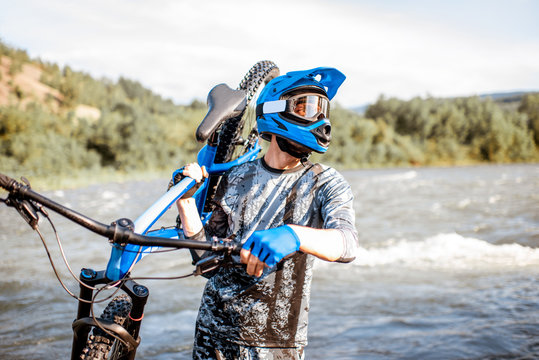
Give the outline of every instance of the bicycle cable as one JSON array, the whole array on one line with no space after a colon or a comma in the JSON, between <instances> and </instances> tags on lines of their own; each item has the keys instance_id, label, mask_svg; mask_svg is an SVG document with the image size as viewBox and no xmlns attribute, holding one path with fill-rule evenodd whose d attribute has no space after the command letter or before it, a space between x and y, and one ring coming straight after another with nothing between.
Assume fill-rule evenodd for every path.
<instances>
[{"instance_id":1,"label":"bicycle cable","mask_svg":"<svg viewBox=\"0 0 539 360\"><path fill-rule=\"evenodd\" d=\"M65 265L68 270L73 278L82 286L83 286L91 290L96 290L96 288L82 282L74 273L65 255L61 241L58 233L54 224L51 219L48 215L48 213L41 211L44 209L40 209L40 210L48 221L55 235L56 240L62 257Z\"/></svg>"},{"instance_id":2,"label":"bicycle cable","mask_svg":"<svg viewBox=\"0 0 539 360\"><path fill-rule=\"evenodd\" d=\"M165 277L131 277L132 280L172 280L188 278L188 277L195 276L196 272L194 270L193 272L188 274L175 276Z\"/></svg>"},{"instance_id":3,"label":"bicycle cable","mask_svg":"<svg viewBox=\"0 0 539 360\"><path fill-rule=\"evenodd\" d=\"M62 287L68 294L70 296L78 301L86 303L100 303L106 301L116 294L117 290L110 296L106 298L98 300L94 300L90 301L83 299L76 295L70 290L67 287L64 282L60 277L59 273L50 252L44 236L38 227L34 230L37 232L44 247L50 263L54 273L58 281ZM103 290L103 288L109 288L114 287L118 284L126 280L122 279L106 284L102 287L92 287L86 284L84 284L74 276L75 280L88 288L92 290L99 291ZM58 233L56 233L58 241L59 239ZM72 275L74 274L70 271Z\"/></svg>"},{"instance_id":4,"label":"bicycle cable","mask_svg":"<svg viewBox=\"0 0 539 360\"><path fill-rule=\"evenodd\" d=\"M172 249L168 249L152 250L151 252L152 254L163 253L171 252L175 251L184 250L180 248L170 248ZM124 248L123 251L127 253L140 253L140 249L143 245L139 245L139 250L132 250ZM176 227L173 226L170 226L166 227L161 227L160 230L171 229ZM145 232L144 235L150 236L152 236L147 234L153 231L157 231L154 229L150 229ZM148 247L153 247L151 246L145 246Z\"/></svg>"},{"instance_id":5,"label":"bicycle cable","mask_svg":"<svg viewBox=\"0 0 539 360\"><path fill-rule=\"evenodd\" d=\"M105 302L112 298L121 290L122 284L129 279L136 280L167 280L182 279L193 276L197 273L194 271L191 273L183 275L166 277L128 277L136 262L131 265L129 269L121 279L116 281L112 281L100 287L91 286L82 282L74 273L65 254L59 234L54 223L47 212L42 205L31 202L38 212L42 214L47 220L55 236L62 259L71 276L81 285L93 291L94 293L91 300L82 299L70 290L61 278L56 265L53 259L44 236L37 223L34 229L37 233L43 245L53 271L57 279L61 286L67 294L78 301L90 304L90 314L95 326L105 333L119 341L123 346L128 347L128 343L112 332L104 328L99 322L95 315L94 308L94 304ZM103 291L113 288L116 288L111 294L101 299L97 300L97 296ZM161 253L180 250L181 249L164 249L151 252L154 253ZM142 250L142 245L137 251L127 250L123 250L133 253L141 254ZM0 198L0 202L6 203L8 199Z\"/></svg>"},{"instance_id":6,"label":"bicycle cable","mask_svg":"<svg viewBox=\"0 0 539 360\"><path fill-rule=\"evenodd\" d=\"M95 299L99 293L109 286L109 284L105 284L103 287L96 290L92 297L92 301L90 303L90 315L96 327L98 328L106 334L114 338L123 344L123 346L128 347L128 343L122 339L114 333L104 328L101 324L98 318L95 316L94 307L93 308L94 303L99 303ZM121 286L118 286L116 290L108 297L105 299L110 299L120 290ZM122 279L121 281L127 281ZM103 320L102 318L99 319Z\"/></svg>"},{"instance_id":7,"label":"bicycle cable","mask_svg":"<svg viewBox=\"0 0 539 360\"><path fill-rule=\"evenodd\" d=\"M38 234L42 242L54 273L63 289L72 297L79 301L90 304L90 311L91 317L95 325L103 332L121 342L123 346L128 347L128 343L113 333L104 328L100 323L94 312L94 304L102 303L114 297L121 289L122 284L127 280L128 275L134 267L134 262L131 266L124 277L117 281L112 281L100 287L93 287L82 282L74 274L65 255L59 235L53 222L46 212L41 209L40 210L49 223L54 233L65 264L73 278L82 285L94 291L92 298L90 301L80 298L67 288L67 287L60 277L53 259L50 253L48 246L42 233L37 226L35 230ZM145 279L152 280L169 280L186 278L195 275L195 272L190 274L173 277L141 277L129 278L133 280ZM109 295L101 299L97 300L97 297L102 291L114 288L116 289ZM140 249L136 252L140 254ZM180 249L172 249L176 251Z\"/></svg>"},{"instance_id":8,"label":"bicycle cable","mask_svg":"<svg viewBox=\"0 0 539 360\"><path fill-rule=\"evenodd\" d=\"M58 244L62 258L68 270L73 278L81 285L93 291L97 291L99 292L107 288L111 288L116 287L117 289L110 296L97 300L95 298L90 301L81 298L71 291L67 287L63 280L61 279L55 263L52 257L44 235L40 230L38 224L34 230L38 233L38 234L48 256L49 262L58 281L62 287L68 294L70 296L78 301L91 304L105 302L111 298L121 289L117 286L127 279L129 273L132 269L133 265L122 279L115 281L113 281L100 287L93 287L82 282L74 273L65 255L59 234L51 218L41 205L40 206L36 206L39 212L42 213L49 223L55 235L56 240Z\"/></svg>"},{"instance_id":9,"label":"bicycle cable","mask_svg":"<svg viewBox=\"0 0 539 360\"><path fill-rule=\"evenodd\" d=\"M46 211L39 206L39 211L42 213L49 223L54 233L64 264L73 278L82 286L94 291L98 290L102 291L103 287L93 287L81 281L74 273L65 254L59 234L52 220ZM36 229L40 237L49 258L49 261L57 278L61 285L68 294L79 301L89 303L91 302L80 298L70 291L60 278L54 262L51 256L43 234ZM188 274L175 276L163 277L131 277L132 280L171 280L187 278L187 277L194 276L196 272L193 272ZM122 280L113 281L103 286L110 288L117 287L124 280L134 267L133 263ZM103 299L91 301L93 303L100 303L108 300L114 296L117 292L116 290L113 294ZM152 253L162 253L181 250L182 249L162 249L164 250L152 251ZM138 251L126 250L125 251L138 254L142 253L140 247Z\"/></svg>"}]
</instances>

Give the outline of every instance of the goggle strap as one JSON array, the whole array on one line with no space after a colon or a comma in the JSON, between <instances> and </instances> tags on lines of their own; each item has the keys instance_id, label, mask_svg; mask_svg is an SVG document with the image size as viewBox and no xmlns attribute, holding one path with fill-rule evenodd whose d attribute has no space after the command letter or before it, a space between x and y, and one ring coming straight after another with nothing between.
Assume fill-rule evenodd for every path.
<instances>
[{"instance_id":1,"label":"goggle strap","mask_svg":"<svg viewBox=\"0 0 539 360\"><path fill-rule=\"evenodd\" d=\"M273 101L270 101L257 105L256 112L256 116L260 116L264 114L275 113L283 112L286 110L287 102L286 100L277 100Z\"/></svg>"}]
</instances>

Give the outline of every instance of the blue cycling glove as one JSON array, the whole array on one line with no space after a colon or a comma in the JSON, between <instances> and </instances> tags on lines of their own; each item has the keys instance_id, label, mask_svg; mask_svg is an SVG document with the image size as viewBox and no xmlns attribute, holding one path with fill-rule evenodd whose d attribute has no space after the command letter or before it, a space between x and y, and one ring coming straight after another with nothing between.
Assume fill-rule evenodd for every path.
<instances>
[{"instance_id":1,"label":"blue cycling glove","mask_svg":"<svg viewBox=\"0 0 539 360\"><path fill-rule=\"evenodd\" d=\"M300 247L300 241L293 229L285 224L284 226L266 230L255 231L244 244L242 248L248 250L260 260L270 267L274 266L282 260L286 256L298 251Z\"/></svg>"}]
</instances>

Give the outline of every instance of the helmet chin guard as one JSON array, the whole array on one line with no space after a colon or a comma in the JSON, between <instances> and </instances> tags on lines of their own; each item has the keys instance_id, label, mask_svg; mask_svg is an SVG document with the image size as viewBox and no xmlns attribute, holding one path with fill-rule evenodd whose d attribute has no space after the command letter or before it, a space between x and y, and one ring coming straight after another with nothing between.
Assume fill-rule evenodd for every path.
<instances>
[{"instance_id":1,"label":"helmet chin guard","mask_svg":"<svg viewBox=\"0 0 539 360\"><path fill-rule=\"evenodd\" d=\"M290 155L291 156L302 160L302 162L307 159L311 155L311 151L303 146L294 143L288 140L278 136L276 136L276 141L280 150Z\"/></svg>"},{"instance_id":2,"label":"helmet chin guard","mask_svg":"<svg viewBox=\"0 0 539 360\"><path fill-rule=\"evenodd\" d=\"M303 146L310 151L321 153L326 152L330 142L331 126L329 120L329 102L334 96L345 78L344 74L333 68L321 67L309 70L290 72L271 81L264 87L257 101L257 119L258 131L264 139L268 140L272 134Z\"/></svg>"}]
</instances>

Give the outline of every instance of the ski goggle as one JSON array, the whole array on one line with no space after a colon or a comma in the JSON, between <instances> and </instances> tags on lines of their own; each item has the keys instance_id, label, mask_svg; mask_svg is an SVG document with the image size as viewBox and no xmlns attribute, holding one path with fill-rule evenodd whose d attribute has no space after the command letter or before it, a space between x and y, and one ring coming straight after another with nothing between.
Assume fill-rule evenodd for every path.
<instances>
[{"instance_id":1,"label":"ski goggle","mask_svg":"<svg viewBox=\"0 0 539 360\"><path fill-rule=\"evenodd\" d=\"M256 111L256 115L259 116L270 113L284 113L291 116L300 123L307 124L322 118L329 118L329 113L330 103L328 98L322 95L315 93L294 95L286 100L281 100L269 101L258 105Z\"/></svg>"}]
</instances>

